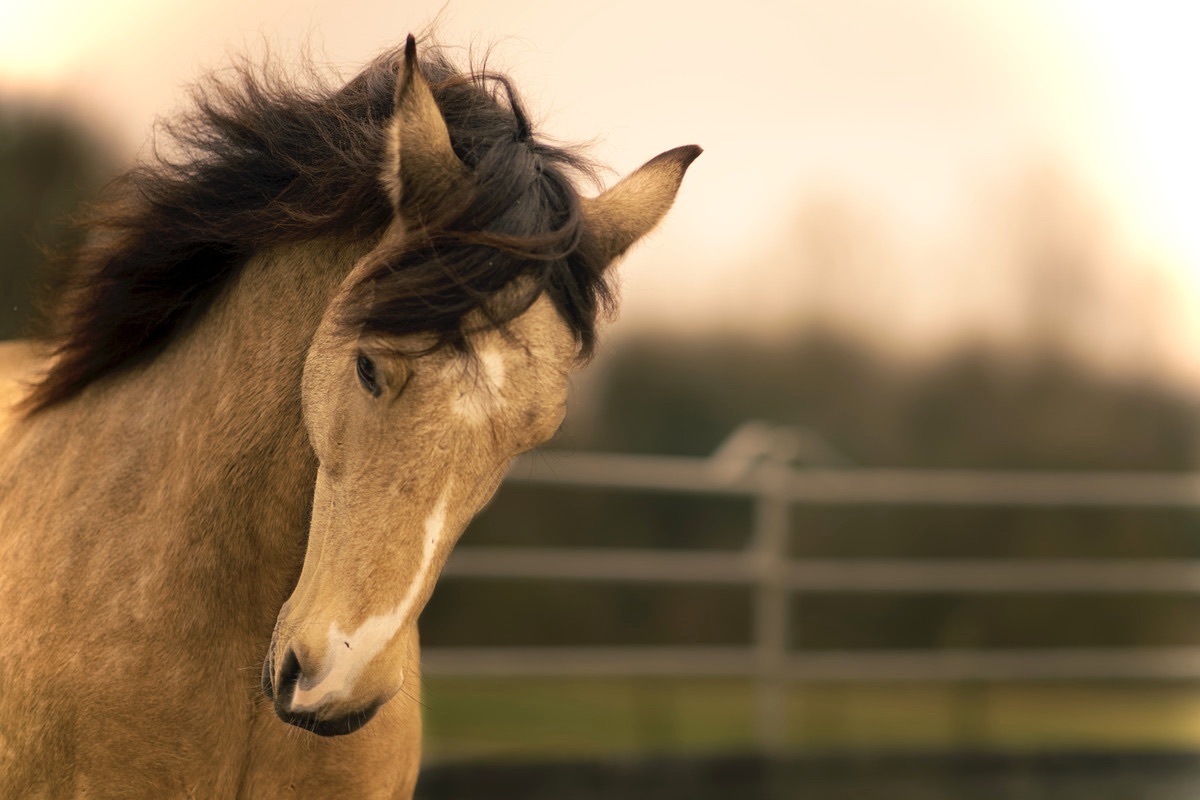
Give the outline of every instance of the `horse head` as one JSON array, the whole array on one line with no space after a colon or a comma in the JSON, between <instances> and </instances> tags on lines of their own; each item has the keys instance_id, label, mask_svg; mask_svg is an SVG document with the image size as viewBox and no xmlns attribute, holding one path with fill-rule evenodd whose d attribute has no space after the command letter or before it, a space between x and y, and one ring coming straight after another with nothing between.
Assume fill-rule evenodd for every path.
<instances>
[{"instance_id":1,"label":"horse head","mask_svg":"<svg viewBox=\"0 0 1200 800\"><path fill-rule=\"evenodd\" d=\"M684 147L661 154L596 198L581 198L546 165L533 142L505 154L476 152L469 142L456 141L409 38L400 63L381 181L391 200L395 219L374 248L357 262L327 309L307 355L302 384L303 417L318 465L304 564L295 589L281 609L263 672L263 688L281 719L323 735L350 733L365 724L382 704L402 691L417 670L416 621L446 560L465 527L496 491L513 457L551 438L564 418L568 376L590 344L590 332L572 320L572 298L664 217L698 148ZM507 109L515 130L505 140L522 139L526 122Z\"/></svg>"}]
</instances>

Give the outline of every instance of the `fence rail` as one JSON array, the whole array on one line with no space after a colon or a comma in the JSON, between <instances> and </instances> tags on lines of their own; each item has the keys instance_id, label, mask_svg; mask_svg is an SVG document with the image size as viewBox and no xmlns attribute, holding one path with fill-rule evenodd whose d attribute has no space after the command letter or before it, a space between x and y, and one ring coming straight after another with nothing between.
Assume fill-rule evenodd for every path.
<instances>
[{"instance_id":1,"label":"fence rail","mask_svg":"<svg viewBox=\"0 0 1200 800\"><path fill-rule=\"evenodd\" d=\"M786 561L784 580L789 590L811 592L1028 593L1200 593L1200 564L1180 560L1056 559L1048 562L1025 559L905 559L807 559ZM758 582L761 567L753 554L741 552L696 552L630 549L499 547L470 546L453 555L445 574L461 577L668 583L751 584Z\"/></svg>"},{"instance_id":2,"label":"fence rail","mask_svg":"<svg viewBox=\"0 0 1200 800\"><path fill-rule=\"evenodd\" d=\"M781 667L788 681L839 682L1028 681L1087 680L1110 681L1141 680L1195 680L1200 678L1200 647L1171 648L1073 648L1067 649L824 651L785 656ZM422 654L423 668L432 674L447 676L529 677L760 677L761 667L753 649L742 647L441 647Z\"/></svg>"},{"instance_id":3,"label":"fence rail","mask_svg":"<svg viewBox=\"0 0 1200 800\"><path fill-rule=\"evenodd\" d=\"M792 505L904 505L1200 508L1200 474L878 470L870 469L796 469L787 462L796 453L785 445L793 431L750 426L709 459L586 453L542 453L516 461L507 479L516 482L625 490L744 496L754 500L754 535L745 551L462 547L450 558L444 574L458 577L748 585L755 590L753 644L744 647L430 648L422 656L429 674L529 676L743 676L758 681L758 735L766 750L783 746L785 690L792 681L1152 680L1200 679L1200 648L1081 648L1063 649L790 651L788 599L792 592L977 593L1200 593L1200 564L1188 560L842 559L788 559Z\"/></svg>"},{"instance_id":4,"label":"fence rail","mask_svg":"<svg viewBox=\"0 0 1200 800\"><path fill-rule=\"evenodd\" d=\"M851 468L808 468L797 470L769 462L726 464L718 459L619 454L542 451L516 460L506 479L540 484L757 497L766 493L790 502L825 505L935 505L1050 506L1103 508L1124 507L1200 507L1200 474L1171 472L1073 472L986 470L906 470Z\"/></svg>"}]
</instances>

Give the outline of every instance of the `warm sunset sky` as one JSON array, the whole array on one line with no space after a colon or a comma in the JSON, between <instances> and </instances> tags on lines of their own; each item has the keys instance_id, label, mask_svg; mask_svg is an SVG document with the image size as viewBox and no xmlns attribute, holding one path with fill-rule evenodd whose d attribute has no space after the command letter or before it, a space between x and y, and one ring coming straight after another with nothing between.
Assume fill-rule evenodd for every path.
<instances>
[{"instance_id":1,"label":"warm sunset sky","mask_svg":"<svg viewBox=\"0 0 1200 800\"><path fill-rule=\"evenodd\" d=\"M1200 49L1190 43L1200 17L1187 3L1086 0L810 0L713 4L619 0L584 5L543 0L449 0L441 12L437 36L447 43L497 43L493 63L513 72L546 132L562 140L597 140L592 152L621 173L668 147L695 142L705 147L666 226L625 267L623 322L631 328L706 324L766 332L803 318L806 278L791 259L801 210L814 198L845 198L910 256L879 265L879 276L863 281L855 313L878 320L885 338L921 347L972 325L1003 328L1004 272L991 273L986 255L952 256L981 195L1010 191L1018 175L1044 163L1069 176L1099 210L1105 247L1120 248L1126 270L1155 270L1169 305L1152 313L1169 321L1158 335L1171 343L1170 364L1200 379L1200 281L1200 119L1194 84L1200 72ZM234 50L270 47L283 59L310 40L325 59L347 71L435 19L443 2L354 0L164 2L160 0L0 0L0 93L68 99L112 133L132 154L147 135L154 117L184 102L181 87Z\"/></svg>"}]
</instances>

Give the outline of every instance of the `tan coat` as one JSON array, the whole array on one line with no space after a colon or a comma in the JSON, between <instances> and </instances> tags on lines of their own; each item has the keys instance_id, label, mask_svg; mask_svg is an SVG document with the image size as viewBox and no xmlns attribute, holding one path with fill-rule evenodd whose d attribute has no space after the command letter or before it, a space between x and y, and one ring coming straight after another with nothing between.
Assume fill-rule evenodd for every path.
<instances>
[{"instance_id":1,"label":"tan coat","mask_svg":"<svg viewBox=\"0 0 1200 800\"><path fill-rule=\"evenodd\" d=\"M488 329L478 312L463 319L467 347L419 354L420 336L358 335L344 328L363 275L378 267L378 252L403 252L425 216L403 196L405 183L439 186L443 198L468 177L456 157L409 40L386 164L397 217L379 238L275 246L251 258L200 319L146 362L102 376L69 397L29 414L0 414L0 798L135 798L412 797L420 759L419 659L416 620L457 537L496 488L512 456L551 437L564 413L568 373L576 361L577 341L545 294L501 330ZM586 206L590 237L608 259L621 253L663 217L697 148L684 148L659 157ZM41 362L26 345L0 345L0 407L7 409Z\"/></svg>"}]
</instances>

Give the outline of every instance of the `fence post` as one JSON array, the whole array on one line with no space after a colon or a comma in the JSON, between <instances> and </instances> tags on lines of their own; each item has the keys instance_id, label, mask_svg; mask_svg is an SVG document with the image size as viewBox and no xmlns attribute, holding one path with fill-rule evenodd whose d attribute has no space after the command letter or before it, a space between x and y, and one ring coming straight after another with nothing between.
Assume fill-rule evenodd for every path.
<instances>
[{"instance_id":1,"label":"fence post","mask_svg":"<svg viewBox=\"0 0 1200 800\"><path fill-rule=\"evenodd\" d=\"M785 748L787 729L787 681L786 668L789 627L789 593L786 577L790 521L790 504L781 491L781 484L788 467L774 458L759 466L758 490L755 498L754 521L755 531L752 547L758 567L758 581L756 589L754 630L757 661L757 734L761 748L768 753L778 754Z\"/></svg>"}]
</instances>

